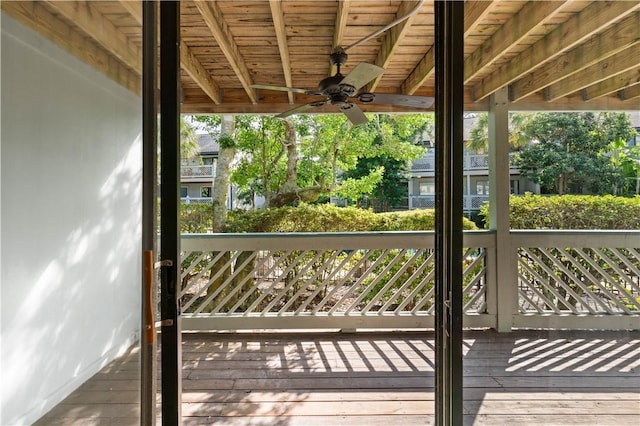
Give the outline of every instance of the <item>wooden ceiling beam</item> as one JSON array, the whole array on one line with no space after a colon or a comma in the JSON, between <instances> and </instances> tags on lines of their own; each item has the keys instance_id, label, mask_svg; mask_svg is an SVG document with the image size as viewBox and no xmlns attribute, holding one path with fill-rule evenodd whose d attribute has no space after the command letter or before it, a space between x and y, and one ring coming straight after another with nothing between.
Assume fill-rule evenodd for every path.
<instances>
[{"instance_id":1,"label":"wooden ceiling beam","mask_svg":"<svg viewBox=\"0 0 640 426\"><path fill-rule=\"evenodd\" d=\"M464 19L465 31L464 35L466 36L475 30L484 19L488 16L491 9L492 1L469 1L465 1Z\"/></svg>"},{"instance_id":2,"label":"wooden ceiling beam","mask_svg":"<svg viewBox=\"0 0 640 426\"><path fill-rule=\"evenodd\" d=\"M334 26L333 41L332 49L336 47L344 47L343 45L344 35L347 24L347 19L349 14L350 0L343 0L338 2L337 7L336 18ZM329 65L328 75L330 76L335 74L336 70L336 66L332 64Z\"/></svg>"},{"instance_id":3,"label":"wooden ceiling beam","mask_svg":"<svg viewBox=\"0 0 640 426\"><path fill-rule=\"evenodd\" d=\"M486 40L465 60L464 71L464 80L466 84L469 81L485 68L493 63L528 36L533 31L543 25L557 13L565 3L558 1L536 1L527 3L510 19L501 26L491 37Z\"/></svg>"},{"instance_id":4,"label":"wooden ceiling beam","mask_svg":"<svg viewBox=\"0 0 640 426\"><path fill-rule=\"evenodd\" d=\"M0 1L0 8L10 16L39 33L112 80L138 95L141 93L141 82L140 75L114 58L110 52L100 46L91 38L74 29L54 14L40 1Z\"/></svg>"},{"instance_id":5,"label":"wooden ceiling beam","mask_svg":"<svg viewBox=\"0 0 640 426\"><path fill-rule=\"evenodd\" d=\"M126 65L141 75L142 71L142 56L140 50L137 46L130 42L126 35L120 31L107 19L96 10L90 1L86 2L82 1L71 2L46 0L46 3L49 8L67 19L83 31L105 49L110 52Z\"/></svg>"},{"instance_id":6,"label":"wooden ceiling beam","mask_svg":"<svg viewBox=\"0 0 640 426\"><path fill-rule=\"evenodd\" d=\"M274 25L274 29L276 34L278 45L285 81L287 87L293 87L290 58L285 27L284 20L284 14L282 8L281 0L269 0L270 8ZM295 96L293 92L288 92L289 103L292 104L295 102Z\"/></svg>"},{"instance_id":7,"label":"wooden ceiling beam","mask_svg":"<svg viewBox=\"0 0 640 426\"><path fill-rule=\"evenodd\" d=\"M180 43L180 59L182 67L187 73L211 99L215 104L221 104L221 89L211 77L199 60L195 56L190 48L183 42ZM141 1L120 0L120 3L129 14L141 25L143 24L142 7Z\"/></svg>"},{"instance_id":8,"label":"wooden ceiling beam","mask_svg":"<svg viewBox=\"0 0 640 426\"><path fill-rule=\"evenodd\" d=\"M435 59L435 46L432 46L423 58L422 57L418 64L401 85L400 92L404 94L413 95L424 83L431 75L434 71Z\"/></svg>"},{"instance_id":9,"label":"wooden ceiling beam","mask_svg":"<svg viewBox=\"0 0 640 426\"><path fill-rule=\"evenodd\" d=\"M637 111L637 101L621 100L619 96L611 96L601 97L589 102L584 102L580 95L560 99L553 103L546 102L541 95L535 94L523 102L514 104L509 106L510 111L585 111L602 110ZM205 113L212 114L276 114L291 108L289 102L252 104L247 102L235 103L224 103L220 105L216 105L210 102L200 102L187 98L181 112L187 114ZM359 105L366 112L386 112L390 113L417 112L424 113L426 110L417 111L389 105ZM476 111L483 112L488 111L490 105L485 101L475 102L468 100L465 104L465 111ZM305 114L326 113L339 113L336 109L327 106L305 111Z\"/></svg>"},{"instance_id":10,"label":"wooden ceiling beam","mask_svg":"<svg viewBox=\"0 0 640 426\"><path fill-rule=\"evenodd\" d=\"M435 50L433 45L422 58L414 69L407 77L401 85L400 93L411 95L415 93L434 72L435 60ZM465 1L464 9L465 21L464 19L465 32L465 36L477 27L482 20L490 13L493 2L487 1Z\"/></svg>"},{"instance_id":11,"label":"wooden ceiling beam","mask_svg":"<svg viewBox=\"0 0 640 426\"><path fill-rule=\"evenodd\" d=\"M506 64L502 66L473 87L472 92L475 101L485 98L497 90L513 82L522 76L579 44L612 23L625 17L632 13L640 7L640 2L614 1L609 2L595 1L579 13L574 15L565 22L559 25L543 38L526 49Z\"/></svg>"},{"instance_id":12,"label":"wooden ceiling beam","mask_svg":"<svg viewBox=\"0 0 640 426\"><path fill-rule=\"evenodd\" d=\"M386 31L379 51L374 62L378 67L386 68L392 59L398 47L410 28L413 22L417 18L417 13L415 13L405 20ZM408 14L418 3L417 1L402 1L396 14L395 20ZM377 87L384 74L380 74L371 82L366 85L363 89L364 92L373 92Z\"/></svg>"},{"instance_id":13,"label":"wooden ceiling beam","mask_svg":"<svg viewBox=\"0 0 640 426\"><path fill-rule=\"evenodd\" d=\"M573 93L594 84L626 72L630 70L639 68L640 64L640 44L636 44L631 47L617 53L602 61L588 67L579 72L574 74L547 87L544 90L545 99L550 102ZM619 89L621 86L611 91Z\"/></svg>"},{"instance_id":14,"label":"wooden ceiling beam","mask_svg":"<svg viewBox=\"0 0 640 426\"><path fill-rule=\"evenodd\" d=\"M584 101L590 101L612 93L617 92L628 86L632 86L640 83L640 65L637 67L616 75L593 85L588 86L582 90L582 96Z\"/></svg>"},{"instance_id":15,"label":"wooden ceiling beam","mask_svg":"<svg viewBox=\"0 0 640 426\"><path fill-rule=\"evenodd\" d=\"M611 56L640 42L640 13L635 13L602 33L592 37L583 44L538 68L533 72L514 82L510 87L509 93L511 102L516 102L558 81Z\"/></svg>"},{"instance_id":16,"label":"wooden ceiling beam","mask_svg":"<svg viewBox=\"0 0 640 426\"><path fill-rule=\"evenodd\" d=\"M218 84L211 78L210 74L196 57L192 50L188 47L184 41L180 41L180 60L182 69L192 78L215 104L221 104L222 102L221 90Z\"/></svg>"},{"instance_id":17,"label":"wooden ceiling beam","mask_svg":"<svg viewBox=\"0 0 640 426\"><path fill-rule=\"evenodd\" d=\"M227 59L244 89L251 103L256 104L258 99L256 91L251 87L253 83L250 73L246 64L240 53L237 45L232 37L225 21L223 15L216 2L195 1L193 3L197 8L209 29L215 38L218 45Z\"/></svg>"},{"instance_id":18,"label":"wooden ceiling beam","mask_svg":"<svg viewBox=\"0 0 640 426\"><path fill-rule=\"evenodd\" d=\"M640 97L640 82L632 86L626 87L622 89L618 92L618 95L621 100L625 101L639 97Z\"/></svg>"},{"instance_id":19,"label":"wooden ceiling beam","mask_svg":"<svg viewBox=\"0 0 640 426\"><path fill-rule=\"evenodd\" d=\"M143 21L142 8L142 4L140 0L136 1L128 0L119 0L120 5L138 22L141 26Z\"/></svg>"}]
</instances>

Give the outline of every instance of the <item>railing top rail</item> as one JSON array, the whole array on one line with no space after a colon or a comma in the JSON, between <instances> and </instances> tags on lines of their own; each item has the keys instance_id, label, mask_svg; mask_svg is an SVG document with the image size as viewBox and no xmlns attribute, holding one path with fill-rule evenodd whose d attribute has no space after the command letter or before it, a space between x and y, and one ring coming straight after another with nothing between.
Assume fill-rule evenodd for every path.
<instances>
[{"instance_id":1,"label":"railing top rail","mask_svg":"<svg viewBox=\"0 0 640 426\"><path fill-rule=\"evenodd\" d=\"M212 251L223 250L303 250L330 249L391 248L435 248L435 233L431 231L385 231L383 232L290 233L223 233L201 234L182 234L181 245L184 250ZM490 231L464 231L463 236L465 245L476 247L491 247L495 245L495 234Z\"/></svg>"},{"instance_id":2,"label":"railing top rail","mask_svg":"<svg viewBox=\"0 0 640 426\"><path fill-rule=\"evenodd\" d=\"M513 246L518 247L591 247L640 248L640 230L512 230L510 233Z\"/></svg>"}]
</instances>

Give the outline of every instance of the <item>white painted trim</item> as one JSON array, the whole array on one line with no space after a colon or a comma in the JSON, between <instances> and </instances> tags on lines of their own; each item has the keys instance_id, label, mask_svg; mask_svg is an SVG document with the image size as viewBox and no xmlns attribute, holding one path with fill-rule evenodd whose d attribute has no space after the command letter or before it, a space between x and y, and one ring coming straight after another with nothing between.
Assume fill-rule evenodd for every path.
<instances>
[{"instance_id":1,"label":"white painted trim","mask_svg":"<svg viewBox=\"0 0 640 426\"><path fill-rule=\"evenodd\" d=\"M317 314L281 315L228 315L220 314L213 316L204 315L196 316L185 314L182 318L182 330L189 331L272 329L369 329L434 328L434 317L428 314L420 315L330 315L318 313ZM488 328L493 326L495 322L495 316L481 314L464 316L464 326L471 328Z\"/></svg>"},{"instance_id":2,"label":"white painted trim","mask_svg":"<svg viewBox=\"0 0 640 426\"><path fill-rule=\"evenodd\" d=\"M640 330L640 315L551 315L513 315L513 328L542 329L567 329L578 330L582 329L597 330Z\"/></svg>"}]
</instances>

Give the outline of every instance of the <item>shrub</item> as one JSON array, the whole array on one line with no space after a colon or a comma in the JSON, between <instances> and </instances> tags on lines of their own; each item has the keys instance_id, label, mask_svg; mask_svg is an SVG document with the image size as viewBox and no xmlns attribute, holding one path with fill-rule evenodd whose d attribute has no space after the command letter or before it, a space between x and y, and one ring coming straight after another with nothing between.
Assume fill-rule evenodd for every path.
<instances>
[{"instance_id":1,"label":"shrub","mask_svg":"<svg viewBox=\"0 0 640 426\"><path fill-rule=\"evenodd\" d=\"M301 204L296 207L286 207L249 211L234 211L229 216L226 227L226 232L345 232L433 230L435 226L435 210L419 210L384 213L378 213L353 207L339 207L328 204L319 205ZM463 229L477 229L474 223L464 218Z\"/></svg>"},{"instance_id":2,"label":"shrub","mask_svg":"<svg viewBox=\"0 0 640 426\"><path fill-rule=\"evenodd\" d=\"M213 213L211 204L190 203L180 202L180 231L183 233L201 233L210 232L213 225Z\"/></svg>"},{"instance_id":3,"label":"shrub","mask_svg":"<svg viewBox=\"0 0 640 426\"><path fill-rule=\"evenodd\" d=\"M610 195L598 196L580 195L545 196L529 194L522 196L510 196L510 224L512 229L640 229L640 196L629 198ZM488 203L482 207L481 214L485 217L488 228Z\"/></svg>"}]
</instances>

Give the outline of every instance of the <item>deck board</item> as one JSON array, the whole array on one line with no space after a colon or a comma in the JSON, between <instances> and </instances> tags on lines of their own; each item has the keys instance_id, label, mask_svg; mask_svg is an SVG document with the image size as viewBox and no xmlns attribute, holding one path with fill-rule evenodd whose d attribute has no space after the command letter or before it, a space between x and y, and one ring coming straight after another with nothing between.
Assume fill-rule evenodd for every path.
<instances>
[{"instance_id":1,"label":"deck board","mask_svg":"<svg viewBox=\"0 0 640 426\"><path fill-rule=\"evenodd\" d=\"M398 333L247 334L215 333L185 334L183 338L183 417L185 425L364 425L421 425L434 423L434 337L432 332L402 332ZM636 425L640 410L640 332L594 332L543 331L500 334L490 331L469 331L464 334L464 420L468 425L569 425L573 424ZM107 366L39 421L37 425L75 424L88 425L135 425L139 414L138 365L136 350Z\"/></svg>"}]
</instances>

